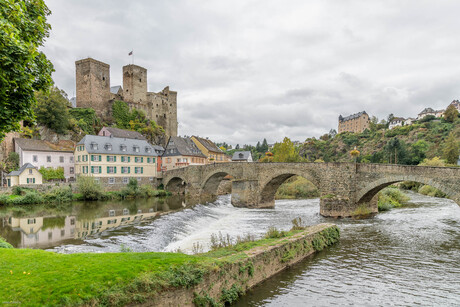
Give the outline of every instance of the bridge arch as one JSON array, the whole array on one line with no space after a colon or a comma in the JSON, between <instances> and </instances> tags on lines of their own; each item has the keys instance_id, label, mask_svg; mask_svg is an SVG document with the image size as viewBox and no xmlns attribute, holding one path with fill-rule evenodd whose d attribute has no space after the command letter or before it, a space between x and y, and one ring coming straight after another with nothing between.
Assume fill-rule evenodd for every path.
<instances>
[{"instance_id":1,"label":"bridge arch","mask_svg":"<svg viewBox=\"0 0 460 307\"><path fill-rule=\"evenodd\" d=\"M438 189L444 193L450 198L454 200L458 203L458 193L449 187L438 182L430 178L423 177L417 176L406 175L402 176L391 176L387 178L382 178L371 182L358 191L356 199L357 200L357 204L370 203L377 194L381 190L393 184L404 181L409 181L416 182L432 186Z\"/></svg>"},{"instance_id":2,"label":"bridge arch","mask_svg":"<svg viewBox=\"0 0 460 307\"><path fill-rule=\"evenodd\" d=\"M206 194L207 195L217 195L217 193L219 186L224 179L225 177L229 175L233 177L230 173L224 170L218 170L208 175L203 181L201 188L202 193Z\"/></svg>"},{"instance_id":3,"label":"bridge arch","mask_svg":"<svg viewBox=\"0 0 460 307\"><path fill-rule=\"evenodd\" d=\"M182 177L178 176L174 176L169 179L164 185L165 190L175 194L185 194L186 190L187 183Z\"/></svg>"},{"instance_id":4,"label":"bridge arch","mask_svg":"<svg viewBox=\"0 0 460 307\"><path fill-rule=\"evenodd\" d=\"M278 189L283 183L290 178L294 176L299 176L304 178L311 182L319 191L320 186L318 177L316 175L313 171L301 172L294 170L285 170L280 172L276 172L263 182L261 183L260 188L260 202L263 207L274 207L275 196Z\"/></svg>"}]
</instances>

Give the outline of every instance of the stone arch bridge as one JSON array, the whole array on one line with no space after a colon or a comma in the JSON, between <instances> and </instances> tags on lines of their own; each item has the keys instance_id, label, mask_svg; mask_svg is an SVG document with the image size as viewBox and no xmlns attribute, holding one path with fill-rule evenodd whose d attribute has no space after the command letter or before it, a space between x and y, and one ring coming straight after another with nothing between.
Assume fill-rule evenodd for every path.
<instances>
[{"instance_id":1,"label":"stone arch bridge","mask_svg":"<svg viewBox=\"0 0 460 307\"><path fill-rule=\"evenodd\" d=\"M320 193L320 214L324 216L339 217L353 216L359 212L377 213L377 193L388 185L403 181L413 181L434 186L445 193L450 198L460 205L460 168L429 167L379 164L329 163L222 163L199 166L193 166L165 172L163 179L164 188L174 193L183 193L190 197L215 196L220 182L228 175L232 175L232 204L237 207L266 208L274 207L274 197L279 186L287 179L296 175L304 177L313 183L318 189Z\"/></svg>"}]
</instances>

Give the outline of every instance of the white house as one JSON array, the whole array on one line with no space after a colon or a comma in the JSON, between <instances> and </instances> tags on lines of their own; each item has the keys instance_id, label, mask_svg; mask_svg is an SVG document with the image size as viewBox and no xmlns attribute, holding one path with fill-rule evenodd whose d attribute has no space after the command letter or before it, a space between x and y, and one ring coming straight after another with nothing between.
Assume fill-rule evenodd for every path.
<instances>
[{"instance_id":1,"label":"white house","mask_svg":"<svg viewBox=\"0 0 460 307\"><path fill-rule=\"evenodd\" d=\"M64 170L64 175L67 181L75 179L74 150L74 143L71 141L62 141L56 144L41 140L14 138L14 144L15 152L18 153L20 159L19 164L21 166L27 163L31 164L38 168L44 167L45 168L55 168L62 167Z\"/></svg>"},{"instance_id":2,"label":"white house","mask_svg":"<svg viewBox=\"0 0 460 307\"><path fill-rule=\"evenodd\" d=\"M405 121L405 119L401 117L395 117L390 121L389 125L389 129L392 129L399 126L402 126Z\"/></svg>"},{"instance_id":3,"label":"white house","mask_svg":"<svg viewBox=\"0 0 460 307\"><path fill-rule=\"evenodd\" d=\"M411 125L417 120L414 118L408 117L410 118L408 118L404 121L404 125Z\"/></svg>"},{"instance_id":4,"label":"white house","mask_svg":"<svg viewBox=\"0 0 460 307\"><path fill-rule=\"evenodd\" d=\"M238 151L234 152L232 159L233 162L253 162L253 160L252 155L250 151Z\"/></svg>"},{"instance_id":5,"label":"white house","mask_svg":"<svg viewBox=\"0 0 460 307\"><path fill-rule=\"evenodd\" d=\"M26 163L17 171L13 171L6 176L7 182L7 186L10 187L18 185L41 184L42 184L42 174L38 171L39 170L30 163Z\"/></svg>"},{"instance_id":6,"label":"white house","mask_svg":"<svg viewBox=\"0 0 460 307\"><path fill-rule=\"evenodd\" d=\"M423 111L418 114L417 119L418 120L419 120L427 116L432 115L439 118L442 117L445 111L446 110L435 110L431 108L425 108Z\"/></svg>"}]
</instances>

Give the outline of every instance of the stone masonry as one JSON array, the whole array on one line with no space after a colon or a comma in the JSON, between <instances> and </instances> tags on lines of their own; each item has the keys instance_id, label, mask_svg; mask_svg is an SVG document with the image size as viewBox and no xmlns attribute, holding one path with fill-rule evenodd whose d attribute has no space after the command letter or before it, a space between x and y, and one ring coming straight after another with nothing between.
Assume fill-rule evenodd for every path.
<instances>
[{"instance_id":1,"label":"stone masonry","mask_svg":"<svg viewBox=\"0 0 460 307\"><path fill-rule=\"evenodd\" d=\"M167 86L160 92L156 93L147 91L147 69L136 65L127 65L123 67L123 88L117 87L116 92L111 92L110 81L110 65L90 58L75 61L76 69L76 106L84 108L93 108L99 116L108 120L111 116L112 103L116 100L121 100L127 103L131 109L135 108L144 111L148 119L152 120L165 129L166 136L177 136L178 125L177 118L177 92L171 91Z\"/></svg>"},{"instance_id":2,"label":"stone masonry","mask_svg":"<svg viewBox=\"0 0 460 307\"><path fill-rule=\"evenodd\" d=\"M324 216L337 217L348 217L364 211L371 213L377 213L377 205L376 196L379 191L392 184L403 181L413 181L434 186L445 193L450 198L460 205L460 168L451 168L374 164L336 163L222 163L199 166L191 166L166 172L163 178L163 183L166 189L172 192L183 193L193 198L216 196L219 184L227 174L234 178L232 182L232 205L239 207L264 208L274 207L274 197L279 186L286 180L295 175L301 176L312 182L320 192L320 214Z\"/></svg>"}]
</instances>

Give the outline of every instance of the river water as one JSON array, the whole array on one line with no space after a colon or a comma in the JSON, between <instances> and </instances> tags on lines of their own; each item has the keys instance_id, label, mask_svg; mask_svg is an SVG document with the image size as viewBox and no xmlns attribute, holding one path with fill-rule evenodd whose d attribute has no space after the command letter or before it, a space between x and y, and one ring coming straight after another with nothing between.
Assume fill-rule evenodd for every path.
<instances>
[{"instance_id":1,"label":"river water","mask_svg":"<svg viewBox=\"0 0 460 307\"><path fill-rule=\"evenodd\" d=\"M319 200L278 200L274 209L255 209L235 208L231 205L229 196L221 196L214 202L203 205L187 206L182 199L129 201L97 204L76 204L63 211L39 210L35 212L15 212L1 211L0 235L16 247L40 248L63 253L88 252L116 252L127 248L134 251L181 251L191 253L197 241L204 251L209 248L211 234L228 234L234 238L238 235L250 234L260 238L271 225L285 230L290 228L292 219L299 217L309 225L325 222L333 222L339 226L342 234L340 243L299 263L250 291L240 299L236 306L391 306L460 306L460 207L452 201L409 193L411 205L379 214L371 219L360 220L323 218L319 214Z\"/></svg>"}]
</instances>

